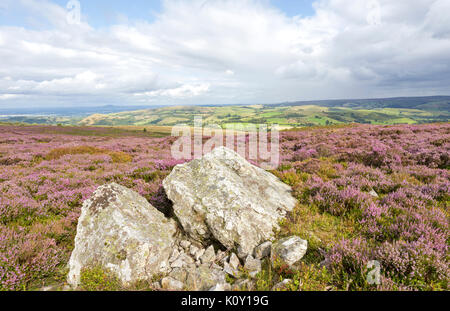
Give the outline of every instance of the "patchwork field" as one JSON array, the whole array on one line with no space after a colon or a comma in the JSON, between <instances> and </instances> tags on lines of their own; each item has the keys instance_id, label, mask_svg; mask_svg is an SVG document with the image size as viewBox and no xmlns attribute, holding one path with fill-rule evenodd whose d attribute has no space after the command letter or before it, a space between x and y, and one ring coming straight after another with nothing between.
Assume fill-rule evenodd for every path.
<instances>
[{"instance_id":1,"label":"patchwork field","mask_svg":"<svg viewBox=\"0 0 450 311\"><path fill-rule=\"evenodd\" d=\"M448 247L449 233L450 123L440 124L387 126L370 125L333 126L281 132L281 165L272 172L294 189L294 194L298 201L297 207L281 225L279 237L295 234L308 241L309 248L299 270L290 270L282 266L271 268L267 261L254 281L257 290L269 290L283 278L293 279L287 290L448 290L450 271ZM170 147L174 140L162 129L152 134L150 127L145 133L141 128L127 129L85 127L35 126L13 126L1 125L0 130L0 290L31 290L50 285L62 288L67 274L66 264L73 248L77 222L83 201L91 196L98 186L113 181L135 190L158 208L169 204L160 183L180 161L171 159ZM119 289L116 284L104 271L96 271L84 278L83 288L87 290ZM381 264L381 285L368 284L366 263L370 260L378 260ZM150 284L140 284L131 289L150 290ZM264 118L278 118L275 112L266 111ZM243 108L240 115L248 111Z\"/></svg>"},{"instance_id":2,"label":"patchwork field","mask_svg":"<svg viewBox=\"0 0 450 311\"><path fill-rule=\"evenodd\" d=\"M145 109L123 111L124 107L121 107L122 111L114 113L81 114L81 107L78 113L68 111L65 116L37 116L30 115L0 116L0 121L33 124L56 124L81 126L133 126L137 127L164 126L172 126L185 123L192 125L195 117L201 116L204 124L215 124L225 127L236 124L277 124L284 128L332 125L353 123L386 125L403 124L416 124L438 122L448 122L450 118L450 96L435 96L433 97L421 97L353 100L335 100L258 105L200 106L186 106ZM64 109L60 108L60 113L64 113ZM105 111L111 111L112 107Z\"/></svg>"},{"instance_id":3,"label":"patchwork field","mask_svg":"<svg viewBox=\"0 0 450 311\"><path fill-rule=\"evenodd\" d=\"M234 124L277 124L281 126L295 127L356 123L367 124L410 124L443 121L448 121L450 113L444 111L436 112L413 109L391 108L361 109L338 107L324 107L315 105L299 106L280 106L260 105L258 106L186 107L173 107L126 112L104 115L91 115L77 123L83 125L102 125L111 126L126 125L147 126L151 125L170 126L184 123L193 125L194 117L202 116L204 124L217 124L224 127Z\"/></svg>"}]
</instances>

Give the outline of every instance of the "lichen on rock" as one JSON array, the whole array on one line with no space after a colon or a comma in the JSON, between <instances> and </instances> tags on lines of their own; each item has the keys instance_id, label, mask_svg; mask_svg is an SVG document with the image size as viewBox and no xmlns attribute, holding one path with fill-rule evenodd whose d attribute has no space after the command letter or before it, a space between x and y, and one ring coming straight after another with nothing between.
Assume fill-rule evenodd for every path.
<instances>
[{"instance_id":1,"label":"lichen on rock","mask_svg":"<svg viewBox=\"0 0 450 311\"><path fill-rule=\"evenodd\" d=\"M273 239L273 229L278 227L278 221L294 208L296 201L291 194L291 188L282 182L272 174L251 164L235 152L224 147L219 147L201 158L184 164L177 165L168 177L162 183L168 197L173 203L174 212L187 234L192 238L205 244L212 239L218 241L227 249L238 247L242 256L252 255L255 247L265 241Z\"/></svg>"},{"instance_id":2,"label":"lichen on rock","mask_svg":"<svg viewBox=\"0 0 450 311\"><path fill-rule=\"evenodd\" d=\"M307 253L308 244L306 240L304 240L297 236L289 236L281 239L273 244L271 252L271 259L272 263L280 262L286 264L290 267L294 267L303 257Z\"/></svg>"},{"instance_id":3,"label":"lichen on rock","mask_svg":"<svg viewBox=\"0 0 450 311\"><path fill-rule=\"evenodd\" d=\"M123 285L131 284L140 280L150 280L153 275L162 271L167 271L169 267L169 258L172 253L175 242L176 223L172 220L166 218L137 193L129 189L114 183L98 187L92 197L84 202L78 224L75 245L69 263L68 283L76 288L80 281L80 272L82 268L92 266L99 265L107 269L119 278Z\"/></svg>"},{"instance_id":4,"label":"lichen on rock","mask_svg":"<svg viewBox=\"0 0 450 311\"><path fill-rule=\"evenodd\" d=\"M290 188L273 175L249 163L232 150L221 147L199 159L175 167L172 172L163 182L167 196L173 203L173 213L168 216L160 212L138 193L114 183L99 187L90 199L84 202L78 223L75 244L69 263L68 283L74 288L79 287L81 270L91 267L100 267L113 276L125 287L143 281L165 290L201 290L230 288L226 283L226 275L239 278L240 257L245 270L253 277L261 270L260 258L267 257L279 220L295 207L296 200L292 197Z\"/></svg>"}]
</instances>

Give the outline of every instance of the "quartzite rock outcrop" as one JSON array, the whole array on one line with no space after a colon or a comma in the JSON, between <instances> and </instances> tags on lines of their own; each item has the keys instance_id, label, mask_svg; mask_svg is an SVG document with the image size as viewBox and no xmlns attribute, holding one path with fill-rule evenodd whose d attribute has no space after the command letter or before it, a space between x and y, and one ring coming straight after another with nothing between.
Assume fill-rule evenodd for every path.
<instances>
[{"instance_id":1,"label":"quartzite rock outcrop","mask_svg":"<svg viewBox=\"0 0 450 311\"><path fill-rule=\"evenodd\" d=\"M78 224L74 250L69 261L68 283L76 288L80 281L80 269L98 264L110 270L126 285L142 279L150 279L155 274L169 270L169 259L175 244L176 223L166 217L151 205L141 196L135 192L118 184L112 183L98 188L92 197L84 202Z\"/></svg>"},{"instance_id":2,"label":"quartzite rock outcrop","mask_svg":"<svg viewBox=\"0 0 450 311\"><path fill-rule=\"evenodd\" d=\"M169 199L174 203L174 213L179 222L165 216L134 191L114 183L99 187L90 199L84 202L78 224L74 250L69 261L68 283L75 288L80 284L81 271L85 267L100 266L113 273L126 286L140 280L146 280L157 288L172 290L188 289L193 290L218 290L231 288L226 282L226 275L237 278L235 288L252 288L252 280L239 280L242 266L253 277L261 270L261 259L275 253L289 263L301 259L307 246L296 238L272 244L273 230L286 212L292 210L296 202L290 193L291 189L271 174L249 163L232 150L221 147L201 158L176 167L163 183ZM210 240L218 241L228 251L218 250L218 243L215 250ZM162 282L154 282L154 275L162 275ZM236 253L231 253L229 249L234 249Z\"/></svg>"},{"instance_id":3,"label":"quartzite rock outcrop","mask_svg":"<svg viewBox=\"0 0 450 311\"><path fill-rule=\"evenodd\" d=\"M218 241L229 250L237 246L241 258L253 254L253 249L263 242L273 238L273 229L278 227L278 222L286 213L294 208L296 201L292 196L290 187L283 183L275 176L251 164L235 152L224 147L219 147L201 158L176 166L168 177L162 182L168 197L173 203L174 212L187 234L194 239L206 243L211 239Z\"/></svg>"}]
</instances>

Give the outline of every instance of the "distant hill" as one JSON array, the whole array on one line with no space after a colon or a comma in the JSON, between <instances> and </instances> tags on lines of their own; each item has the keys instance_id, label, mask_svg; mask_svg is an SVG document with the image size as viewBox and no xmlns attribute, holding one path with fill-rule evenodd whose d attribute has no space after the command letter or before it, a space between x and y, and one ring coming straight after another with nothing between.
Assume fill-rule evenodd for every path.
<instances>
[{"instance_id":1,"label":"distant hill","mask_svg":"<svg viewBox=\"0 0 450 311\"><path fill-rule=\"evenodd\" d=\"M327 107L340 107L364 109L389 108L417 109L421 110L440 111L450 111L450 96L429 96L427 97L405 97L389 98L367 99L334 100L308 101L304 101L292 102L276 104L276 106L294 106L315 105Z\"/></svg>"},{"instance_id":2,"label":"distant hill","mask_svg":"<svg viewBox=\"0 0 450 311\"><path fill-rule=\"evenodd\" d=\"M78 124L85 125L106 125L110 126L127 125L144 126L148 125L171 126L182 123L192 124L195 116L202 116L205 123L212 123L224 126L237 123L268 124L278 124L282 126L294 127L350 123L391 124L407 124L437 122L448 122L450 118L450 96L435 96L431 97L394 98L378 99L335 100L317 101L307 101L273 104L257 105L204 106L165 107L161 108L122 112L110 114L95 114L81 120Z\"/></svg>"},{"instance_id":3,"label":"distant hill","mask_svg":"<svg viewBox=\"0 0 450 311\"><path fill-rule=\"evenodd\" d=\"M56 124L102 126L171 126L184 123L192 125L195 116L202 116L204 123L225 126L229 126L233 124L278 124L285 127L298 127L324 125L352 123L373 124L409 124L439 122L448 122L450 118L450 96L433 96L429 97L409 97L369 99L305 101L281 103L277 104L208 106L175 106L144 109L146 107L134 107L134 110L126 111L126 107L108 106L96 110L92 109L90 114L77 114L70 116L51 115L47 116L12 116L0 119L2 121L45 124Z\"/></svg>"}]
</instances>

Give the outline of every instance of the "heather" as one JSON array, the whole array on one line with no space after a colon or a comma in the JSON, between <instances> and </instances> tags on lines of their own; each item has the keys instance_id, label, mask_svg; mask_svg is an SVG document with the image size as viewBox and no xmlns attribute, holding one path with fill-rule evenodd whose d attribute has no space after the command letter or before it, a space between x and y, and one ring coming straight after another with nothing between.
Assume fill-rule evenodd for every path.
<instances>
[{"instance_id":1,"label":"heather","mask_svg":"<svg viewBox=\"0 0 450 311\"><path fill-rule=\"evenodd\" d=\"M360 125L311 129L282 132L280 150L282 163L274 173L293 188L298 201L296 209L282 225L280 236L294 233L309 241L310 248L299 271L289 271L281 267L266 267L258 277L257 289L268 289L281 278L293 278L292 290L447 290L449 275L449 214L450 124L445 124L386 126ZM161 182L179 162L171 158L170 149L173 138L95 128L40 127L26 126L1 126L0 131L0 290L25 290L64 280L66 271L65 266L72 251L77 222L82 203L100 185L112 181L133 189L145 197L158 209L166 211L169 204L161 187ZM367 282L367 263L370 259L381 262L381 285L372 285ZM87 279L88 288L96 288L95 280L104 278L100 272L94 271Z\"/></svg>"}]
</instances>

